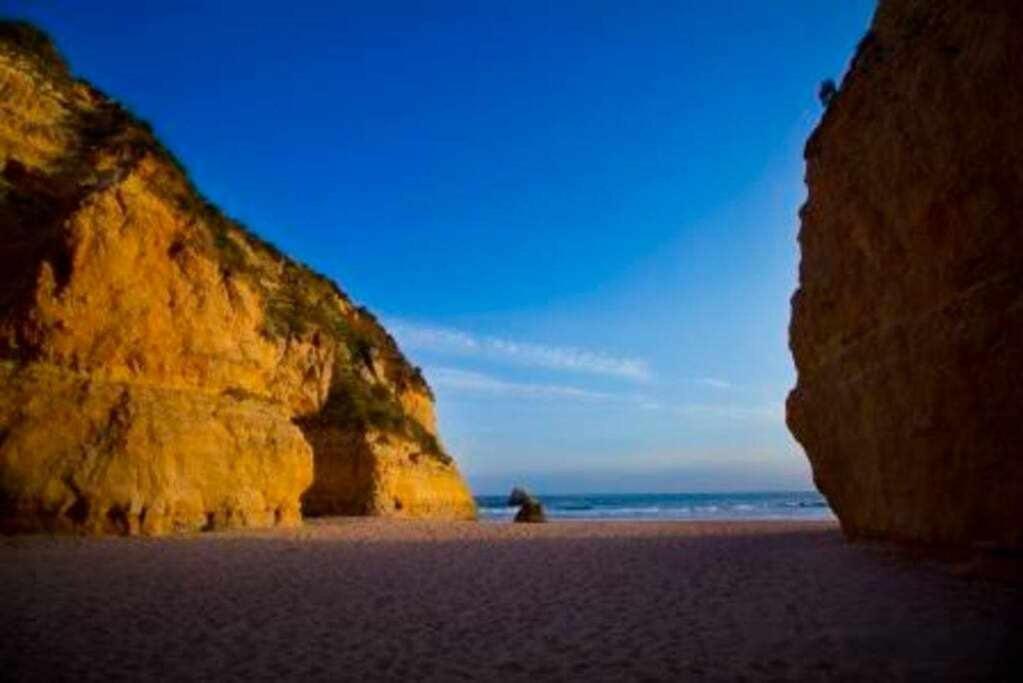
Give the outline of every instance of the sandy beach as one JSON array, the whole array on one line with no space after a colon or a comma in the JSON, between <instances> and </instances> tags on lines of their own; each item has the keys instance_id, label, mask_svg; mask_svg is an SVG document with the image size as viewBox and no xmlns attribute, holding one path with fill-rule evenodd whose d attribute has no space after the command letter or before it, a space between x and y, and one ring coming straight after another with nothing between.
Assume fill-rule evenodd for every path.
<instances>
[{"instance_id":1,"label":"sandy beach","mask_svg":"<svg viewBox=\"0 0 1023 683\"><path fill-rule=\"evenodd\" d=\"M7 680L271 679L348 680L1000 680L1018 657L1023 589L1016 584L958 576L946 564L912 561L888 548L847 544L831 522L589 522L528 525L329 519L288 530L217 533L163 539L12 537L0 539L0 655Z\"/></svg>"}]
</instances>

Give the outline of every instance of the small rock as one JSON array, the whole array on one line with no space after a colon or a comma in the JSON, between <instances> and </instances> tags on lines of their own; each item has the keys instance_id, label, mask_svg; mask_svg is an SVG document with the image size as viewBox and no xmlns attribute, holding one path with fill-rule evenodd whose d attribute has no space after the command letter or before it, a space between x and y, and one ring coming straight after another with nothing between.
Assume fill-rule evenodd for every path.
<instances>
[{"instance_id":1,"label":"small rock","mask_svg":"<svg viewBox=\"0 0 1023 683\"><path fill-rule=\"evenodd\" d=\"M533 498L529 498L522 505L515 517L513 522L520 523L543 523L547 521L542 504Z\"/></svg>"},{"instance_id":2,"label":"small rock","mask_svg":"<svg viewBox=\"0 0 1023 683\"><path fill-rule=\"evenodd\" d=\"M526 489L516 486L512 490L509 496L507 504L509 507L520 506L533 499Z\"/></svg>"}]
</instances>

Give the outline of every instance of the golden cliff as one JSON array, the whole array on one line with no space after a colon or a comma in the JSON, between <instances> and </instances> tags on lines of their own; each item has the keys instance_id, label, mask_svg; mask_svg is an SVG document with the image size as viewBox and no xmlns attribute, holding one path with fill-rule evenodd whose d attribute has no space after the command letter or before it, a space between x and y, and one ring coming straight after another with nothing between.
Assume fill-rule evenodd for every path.
<instances>
[{"instance_id":1,"label":"golden cliff","mask_svg":"<svg viewBox=\"0 0 1023 683\"><path fill-rule=\"evenodd\" d=\"M806 147L808 200L802 210L800 286L793 299L791 343L799 380L788 400L788 424L812 462L815 479L849 535L939 544L1023 548L1023 155L1023 4L1012 0L883 0L844 81Z\"/></svg>"},{"instance_id":2,"label":"golden cliff","mask_svg":"<svg viewBox=\"0 0 1023 683\"><path fill-rule=\"evenodd\" d=\"M298 523L302 512L473 518L476 507L456 467L437 439L431 392L418 370L409 365L390 336L365 309L355 306L333 283L282 255L206 202L145 124L84 82L75 80L46 37L23 23L0 23L0 525L3 529L142 533Z\"/></svg>"}]
</instances>

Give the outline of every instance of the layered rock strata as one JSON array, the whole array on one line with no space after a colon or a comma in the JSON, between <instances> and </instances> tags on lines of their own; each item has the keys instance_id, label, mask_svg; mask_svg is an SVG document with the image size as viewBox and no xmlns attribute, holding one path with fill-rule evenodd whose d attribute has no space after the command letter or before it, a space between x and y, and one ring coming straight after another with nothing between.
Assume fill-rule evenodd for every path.
<instances>
[{"instance_id":1,"label":"layered rock strata","mask_svg":"<svg viewBox=\"0 0 1023 683\"><path fill-rule=\"evenodd\" d=\"M1023 186L1023 4L1009 0L883 0L843 82L806 147L808 199L802 210L800 285L793 299L790 341L799 379L787 402L787 421L812 463L815 479L849 535L953 545L983 544L1020 549L1023 542Z\"/></svg>"},{"instance_id":2,"label":"layered rock strata","mask_svg":"<svg viewBox=\"0 0 1023 683\"><path fill-rule=\"evenodd\" d=\"M145 124L91 86L74 78L48 39L28 25L0 22L0 528L11 530L162 533L170 531L296 523L305 511L473 518L474 503L454 463L437 439L431 389L369 312L355 305L334 284L278 252L207 202Z\"/></svg>"}]
</instances>

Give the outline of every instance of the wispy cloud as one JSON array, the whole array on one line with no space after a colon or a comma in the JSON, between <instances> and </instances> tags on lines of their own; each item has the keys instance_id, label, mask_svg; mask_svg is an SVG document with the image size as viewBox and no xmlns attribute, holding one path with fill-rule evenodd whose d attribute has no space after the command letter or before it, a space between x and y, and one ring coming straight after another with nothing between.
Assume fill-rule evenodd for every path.
<instances>
[{"instance_id":1,"label":"wispy cloud","mask_svg":"<svg viewBox=\"0 0 1023 683\"><path fill-rule=\"evenodd\" d=\"M572 347L552 346L487 336L475 336L462 331L438 327L418 325L399 320L388 322L388 326L403 348L425 350L457 356L477 356L519 365L608 376L642 382L650 379L650 369L643 359L614 356L601 352Z\"/></svg>"},{"instance_id":2,"label":"wispy cloud","mask_svg":"<svg viewBox=\"0 0 1023 683\"><path fill-rule=\"evenodd\" d=\"M784 404L752 405L745 405L730 403L709 404L705 403L666 403L640 396L621 397L629 401L641 410L668 414L686 418L696 418L704 420L725 421L745 421L784 422Z\"/></svg>"},{"instance_id":3,"label":"wispy cloud","mask_svg":"<svg viewBox=\"0 0 1023 683\"><path fill-rule=\"evenodd\" d=\"M431 383L436 389L471 393L530 398L600 400L614 400L614 395L586 390L570 386L506 381L483 373L443 367L427 370Z\"/></svg>"},{"instance_id":4,"label":"wispy cloud","mask_svg":"<svg viewBox=\"0 0 1023 683\"><path fill-rule=\"evenodd\" d=\"M784 422L784 405L745 405L729 403L712 404L702 403L665 403L641 394L623 394L593 391L568 385L521 382L505 380L488 374L449 367L436 367L427 369L427 375L434 388L440 391L507 398L551 400L562 399L590 401L680 418L689 418L707 422Z\"/></svg>"},{"instance_id":5,"label":"wispy cloud","mask_svg":"<svg viewBox=\"0 0 1023 683\"><path fill-rule=\"evenodd\" d=\"M670 412L684 417L705 418L738 421L784 422L784 406L780 404L775 405L750 406L727 404L684 404L667 408Z\"/></svg>"},{"instance_id":6,"label":"wispy cloud","mask_svg":"<svg viewBox=\"0 0 1023 683\"><path fill-rule=\"evenodd\" d=\"M713 377L703 377L695 380L696 383L711 388L725 390L734 388L734 386L731 382Z\"/></svg>"}]
</instances>

